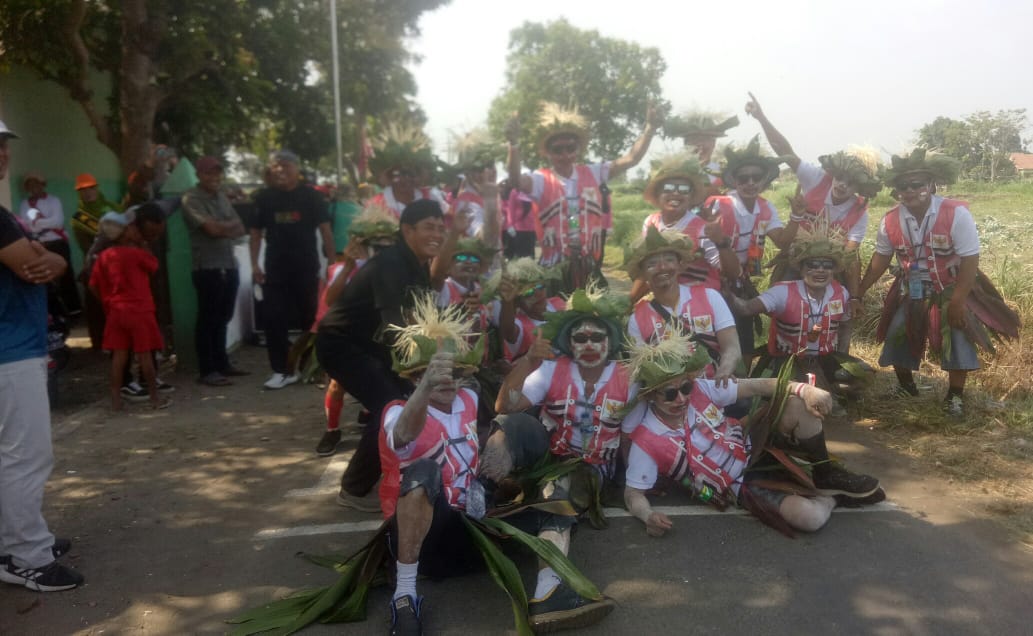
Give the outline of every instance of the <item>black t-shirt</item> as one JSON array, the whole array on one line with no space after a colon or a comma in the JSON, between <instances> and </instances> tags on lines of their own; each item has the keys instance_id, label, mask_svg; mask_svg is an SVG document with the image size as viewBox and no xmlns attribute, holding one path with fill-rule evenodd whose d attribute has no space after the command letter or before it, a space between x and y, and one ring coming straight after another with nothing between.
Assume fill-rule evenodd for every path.
<instances>
[{"instance_id":1,"label":"black t-shirt","mask_svg":"<svg viewBox=\"0 0 1033 636\"><path fill-rule=\"evenodd\" d=\"M393 324L403 325L403 309L410 307L416 294L431 291L428 267L420 264L416 257L403 240L395 245L386 248L366 263L346 286L338 299L329 309L320 322L319 332L364 342L373 340L389 346L393 339L383 333L387 326Z\"/></svg>"},{"instance_id":2,"label":"black t-shirt","mask_svg":"<svg viewBox=\"0 0 1033 636\"><path fill-rule=\"evenodd\" d=\"M300 185L290 191L268 188L261 191L254 198L255 212L251 227L265 230L266 248L264 268L267 276L274 279L291 275L317 273L319 268L316 234L316 230L320 224L330 221L327 203L319 193L307 185Z\"/></svg>"},{"instance_id":3,"label":"black t-shirt","mask_svg":"<svg viewBox=\"0 0 1033 636\"><path fill-rule=\"evenodd\" d=\"M21 238L25 238L26 234L12 213L2 206L0 206L0 249L5 248Z\"/></svg>"}]
</instances>

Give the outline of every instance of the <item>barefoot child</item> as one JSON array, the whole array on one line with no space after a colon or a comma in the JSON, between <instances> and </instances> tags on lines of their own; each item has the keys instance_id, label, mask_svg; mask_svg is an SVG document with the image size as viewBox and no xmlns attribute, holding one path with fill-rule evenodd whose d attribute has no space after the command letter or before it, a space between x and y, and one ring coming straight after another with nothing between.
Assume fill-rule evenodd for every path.
<instances>
[{"instance_id":1,"label":"barefoot child","mask_svg":"<svg viewBox=\"0 0 1033 636\"><path fill-rule=\"evenodd\" d=\"M170 404L169 398L159 399L156 373L151 352L163 349L163 340L155 317L155 305L150 289L149 276L158 269L158 261L146 248L140 229L141 223L164 217L157 205L145 204L132 213L107 213L102 220L102 227L116 242L114 246L102 252L93 268L90 280L90 289L101 299L106 317L102 348L112 352L111 392L113 410L122 409L121 389L123 374L128 363L130 351L134 352L147 388L152 409L165 408Z\"/></svg>"}]
</instances>

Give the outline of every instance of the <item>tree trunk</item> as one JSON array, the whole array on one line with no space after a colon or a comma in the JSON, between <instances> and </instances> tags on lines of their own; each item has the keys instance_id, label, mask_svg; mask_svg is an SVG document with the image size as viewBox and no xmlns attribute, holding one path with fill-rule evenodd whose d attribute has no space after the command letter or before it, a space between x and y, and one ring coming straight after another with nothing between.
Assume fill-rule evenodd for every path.
<instances>
[{"instance_id":1,"label":"tree trunk","mask_svg":"<svg viewBox=\"0 0 1033 636\"><path fill-rule=\"evenodd\" d=\"M119 159L123 171L128 174L149 161L155 114L162 95L157 84L155 69L155 59L161 38L164 34L164 21L161 15L149 15L146 0L122 0L122 57L120 66L119 95L120 138Z\"/></svg>"}]
</instances>

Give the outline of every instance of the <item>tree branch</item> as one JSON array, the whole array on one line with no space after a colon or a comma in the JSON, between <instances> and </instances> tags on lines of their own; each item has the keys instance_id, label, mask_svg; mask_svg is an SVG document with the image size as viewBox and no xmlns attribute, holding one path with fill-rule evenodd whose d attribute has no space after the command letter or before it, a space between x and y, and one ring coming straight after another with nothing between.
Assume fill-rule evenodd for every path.
<instances>
[{"instance_id":1,"label":"tree branch","mask_svg":"<svg viewBox=\"0 0 1033 636\"><path fill-rule=\"evenodd\" d=\"M105 117L98 113L92 101L92 91L89 85L89 75L90 55L80 32L88 10L86 0L73 0L66 20L63 26L63 30L74 60L75 70L68 85L68 89L72 99L79 103L96 132L97 138L101 143L117 153L118 149L114 134Z\"/></svg>"}]
</instances>

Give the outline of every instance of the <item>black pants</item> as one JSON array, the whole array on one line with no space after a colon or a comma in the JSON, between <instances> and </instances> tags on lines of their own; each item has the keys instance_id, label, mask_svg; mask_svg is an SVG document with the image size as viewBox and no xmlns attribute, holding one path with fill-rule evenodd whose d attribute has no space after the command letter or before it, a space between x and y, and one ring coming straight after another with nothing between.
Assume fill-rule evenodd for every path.
<instances>
[{"instance_id":1,"label":"black pants","mask_svg":"<svg viewBox=\"0 0 1033 636\"><path fill-rule=\"evenodd\" d=\"M199 371L201 378L215 372L224 373L229 367L229 361L226 349L227 326L234 313L239 282L239 274L236 268L230 269L200 269L192 272L192 279L197 295L197 312L195 328L195 344L198 360Z\"/></svg>"},{"instance_id":2,"label":"black pants","mask_svg":"<svg viewBox=\"0 0 1033 636\"><path fill-rule=\"evenodd\" d=\"M533 258L535 256L536 234L534 231L516 231L513 236L507 233L503 233L504 250L504 254L507 259L511 259L525 257L529 257Z\"/></svg>"},{"instance_id":3,"label":"black pants","mask_svg":"<svg viewBox=\"0 0 1033 636\"><path fill-rule=\"evenodd\" d=\"M65 272L57 282L60 299L64 306L64 310L70 314L76 314L82 310L82 305L76 283L71 261L70 244L65 240L57 240L41 243L48 251L58 254L65 260L67 267Z\"/></svg>"},{"instance_id":4,"label":"black pants","mask_svg":"<svg viewBox=\"0 0 1033 636\"><path fill-rule=\"evenodd\" d=\"M273 372L288 374L292 371L288 369L288 354L289 348L288 331L291 324L303 330L311 328L315 318L318 299L318 277L314 272L309 274L287 277L268 278L263 287L264 300L263 304L268 358Z\"/></svg>"},{"instance_id":5,"label":"black pants","mask_svg":"<svg viewBox=\"0 0 1033 636\"><path fill-rule=\"evenodd\" d=\"M390 401L402 399L411 391L411 385L392 371L389 352L385 347L371 341L361 341L334 335L319 333L316 338L316 356L322 368L370 412L369 422L364 426L358 446L341 479L341 488L354 496L364 496L370 491L381 475L378 440L383 409Z\"/></svg>"}]
</instances>

